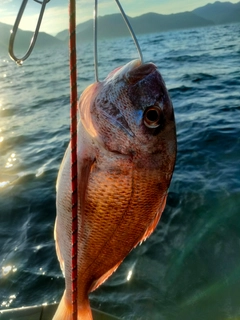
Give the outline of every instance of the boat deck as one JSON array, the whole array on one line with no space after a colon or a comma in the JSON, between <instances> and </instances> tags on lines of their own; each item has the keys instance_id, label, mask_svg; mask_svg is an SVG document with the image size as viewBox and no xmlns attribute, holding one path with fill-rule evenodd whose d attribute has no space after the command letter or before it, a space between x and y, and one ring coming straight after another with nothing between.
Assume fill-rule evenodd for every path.
<instances>
[{"instance_id":1,"label":"boat deck","mask_svg":"<svg viewBox=\"0 0 240 320\"><path fill-rule=\"evenodd\" d=\"M27 307L12 309L4 310L0 310L0 320L52 320L53 316L54 315L57 308L58 304L52 304L50 305L37 306L31 307ZM117 320L119 319L115 317L100 311L93 309L92 308L93 315L93 319L96 320Z\"/></svg>"}]
</instances>

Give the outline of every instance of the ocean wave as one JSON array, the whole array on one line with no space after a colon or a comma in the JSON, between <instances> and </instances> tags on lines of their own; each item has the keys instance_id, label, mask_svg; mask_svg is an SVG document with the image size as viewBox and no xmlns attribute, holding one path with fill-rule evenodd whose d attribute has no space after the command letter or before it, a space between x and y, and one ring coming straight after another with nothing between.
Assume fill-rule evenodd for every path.
<instances>
[{"instance_id":1,"label":"ocean wave","mask_svg":"<svg viewBox=\"0 0 240 320\"><path fill-rule=\"evenodd\" d=\"M230 25L139 36L145 61L152 61L159 67L170 93L174 107L177 130L178 150L176 166L170 187L167 205L157 229L150 238L128 256L116 273L91 296L92 306L106 310L126 319L193 319L198 314L205 319L221 318L228 308L228 318L233 317L240 311L238 297L240 293L238 284L239 272L239 245L240 225L239 221L240 177L239 157L240 153L239 126L240 119L239 70L239 25ZM55 255L53 231L56 212L55 201L55 187L58 170L70 137L69 128L70 116L68 63L66 59L67 49L58 50L57 57L50 52L33 53L35 58L26 62L22 68L17 68L9 61L0 61L0 72L7 76L1 77L0 98L0 248L1 264L3 269L0 306L4 308L58 301L64 288L64 281ZM132 40L121 39L99 42L100 77L104 79L109 71L137 57ZM79 74L79 93L94 80L93 51L89 43L78 47Z\"/></svg>"}]
</instances>

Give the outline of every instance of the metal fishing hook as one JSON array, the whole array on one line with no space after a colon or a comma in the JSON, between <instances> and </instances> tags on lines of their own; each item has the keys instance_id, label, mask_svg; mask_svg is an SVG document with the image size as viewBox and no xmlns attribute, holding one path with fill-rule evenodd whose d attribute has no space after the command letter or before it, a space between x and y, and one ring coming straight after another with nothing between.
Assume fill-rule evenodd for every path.
<instances>
[{"instance_id":1,"label":"metal fishing hook","mask_svg":"<svg viewBox=\"0 0 240 320\"><path fill-rule=\"evenodd\" d=\"M133 29L121 5L119 0L115 0L115 1L117 4L124 20L134 41L136 47L138 52L141 63L143 63L143 57L142 52L137 39Z\"/></svg>"},{"instance_id":2,"label":"metal fishing hook","mask_svg":"<svg viewBox=\"0 0 240 320\"><path fill-rule=\"evenodd\" d=\"M19 58L15 55L14 50L14 43L16 34L18 30L19 25L24 12L25 8L27 4L28 0L23 0L17 16L12 30L11 31L11 35L9 41L9 54L12 60L16 61L17 64L22 65L22 62L27 59L30 55L35 45L38 35L45 8L46 4L51 0L33 0L36 2L40 4L41 4L41 8L38 20L35 31L32 36L28 50L22 58Z\"/></svg>"},{"instance_id":3,"label":"metal fishing hook","mask_svg":"<svg viewBox=\"0 0 240 320\"><path fill-rule=\"evenodd\" d=\"M99 80L98 75L98 59L97 40L97 25L98 5L98 0L95 0L94 13L93 15L94 19L94 24L93 28L94 32L94 63L95 75L95 79L98 83ZM133 39L138 52L141 63L143 64L143 57L141 49L133 29L121 5L119 1L120 0L115 0L118 6L124 20L126 24Z\"/></svg>"}]
</instances>

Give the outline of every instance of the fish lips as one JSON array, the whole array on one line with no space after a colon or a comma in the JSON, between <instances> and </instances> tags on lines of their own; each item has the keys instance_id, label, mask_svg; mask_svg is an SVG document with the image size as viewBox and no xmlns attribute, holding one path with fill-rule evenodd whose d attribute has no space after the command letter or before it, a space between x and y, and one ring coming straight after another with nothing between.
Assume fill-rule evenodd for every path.
<instances>
[{"instance_id":1,"label":"fish lips","mask_svg":"<svg viewBox=\"0 0 240 320\"><path fill-rule=\"evenodd\" d=\"M124 76L125 81L130 85L133 85L141 81L148 76L153 73L157 70L157 68L153 63L141 64L139 65L136 60L135 64L132 64L132 69L126 72Z\"/></svg>"},{"instance_id":2,"label":"fish lips","mask_svg":"<svg viewBox=\"0 0 240 320\"><path fill-rule=\"evenodd\" d=\"M126 74L126 80L129 84L128 89L128 95L133 105L139 110L145 111L146 108L156 105L159 105L160 108L163 108L165 104L171 102L163 79L161 75L158 71L156 66L152 63L147 63L149 64L142 65L138 68L134 69Z\"/></svg>"},{"instance_id":3,"label":"fish lips","mask_svg":"<svg viewBox=\"0 0 240 320\"><path fill-rule=\"evenodd\" d=\"M127 84L131 85L136 84L136 83L155 71L156 71L157 67L153 63L149 63L143 64L140 60L136 59L136 60L131 61L122 67L117 68L110 73L105 80L106 84L109 81L114 82L118 82L122 80L124 80Z\"/></svg>"}]
</instances>

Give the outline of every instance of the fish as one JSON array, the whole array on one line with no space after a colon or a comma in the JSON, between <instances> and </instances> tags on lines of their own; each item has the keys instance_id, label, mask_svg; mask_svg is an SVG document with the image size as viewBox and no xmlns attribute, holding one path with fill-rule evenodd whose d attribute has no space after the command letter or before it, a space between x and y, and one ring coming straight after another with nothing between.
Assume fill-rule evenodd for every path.
<instances>
[{"instance_id":1,"label":"fish","mask_svg":"<svg viewBox=\"0 0 240 320\"><path fill-rule=\"evenodd\" d=\"M89 293L98 288L118 267L131 250L150 236L156 227L165 207L169 187L175 165L177 148L175 120L173 106L163 79L155 64L151 62L143 63L139 60L134 60L121 67L114 69L103 81L93 83L83 91L78 104L78 111L79 115L77 136L78 194L78 227L77 286L78 290L77 307L78 319L92 320L92 314L89 299ZM70 146L68 146L61 165L57 179L57 198L56 203L57 211L54 234L57 256L65 278L65 290L53 320L65 320L72 319L71 288L71 226L72 222L71 183L71 165Z\"/></svg>"}]
</instances>

